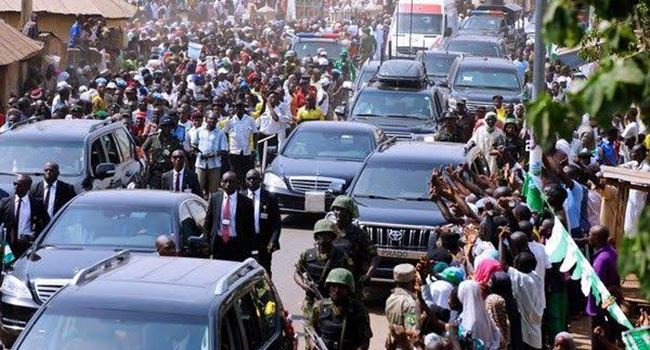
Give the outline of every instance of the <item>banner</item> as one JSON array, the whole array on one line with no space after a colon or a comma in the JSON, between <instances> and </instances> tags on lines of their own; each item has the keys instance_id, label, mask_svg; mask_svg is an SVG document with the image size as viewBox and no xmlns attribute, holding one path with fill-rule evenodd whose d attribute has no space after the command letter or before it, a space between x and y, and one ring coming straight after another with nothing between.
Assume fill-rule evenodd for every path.
<instances>
[{"instance_id":1,"label":"banner","mask_svg":"<svg viewBox=\"0 0 650 350\"><path fill-rule=\"evenodd\" d=\"M551 237L546 242L545 249L551 263L557 263L562 262L560 269L561 272L568 272L571 268L576 267L570 276L574 280L580 280L581 290L584 295L588 296L590 292L594 296L596 303L600 306L611 297L611 294L599 278L588 260L583 254L557 216L556 217ZM607 307L607 309L611 316L620 324L624 326L629 330L633 329L632 325L616 302L614 302Z\"/></svg>"}]
</instances>

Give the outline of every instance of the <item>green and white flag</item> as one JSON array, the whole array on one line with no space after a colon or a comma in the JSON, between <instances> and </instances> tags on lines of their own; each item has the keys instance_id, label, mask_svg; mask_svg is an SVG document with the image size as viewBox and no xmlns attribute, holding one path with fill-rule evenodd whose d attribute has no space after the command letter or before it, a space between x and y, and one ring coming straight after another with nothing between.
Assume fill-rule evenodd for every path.
<instances>
[{"instance_id":1,"label":"green and white flag","mask_svg":"<svg viewBox=\"0 0 650 350\"><path fill-rule=\"evenodd\" d=\"M539 212L543 210L542 187L542 183L540 178L528 171L525 176L524 182L522 188L521 193L526 199L526 203L532 212Z\"/></svg>"},{"instance_id":2,"label":"green and white flag","mask_svg":"<svg viewBox=\"0 0 650 350\"><path fill-rule=\"evenodd\" d=\"M3 263L4 265L8 265L12 263L15 259L15 257L8 243L4 242L3 245Z\"/></svg>"}]
</instances>

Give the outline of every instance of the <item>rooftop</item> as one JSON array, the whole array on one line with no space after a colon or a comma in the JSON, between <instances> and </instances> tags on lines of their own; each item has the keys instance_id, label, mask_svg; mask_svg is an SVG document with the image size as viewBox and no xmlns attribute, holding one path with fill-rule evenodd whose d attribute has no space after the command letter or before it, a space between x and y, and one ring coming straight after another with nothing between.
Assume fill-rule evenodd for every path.
<instances>
[{"instance_id":1,"label":"rooftop","mask_svg":"<svg viewBox=\"0 0 650 350\"><path fill-rule=\"evenodd\" d=\"M136 7L122 0L32 0L33 12L40 13L46 13L66 15L86 15L99 16L110 19L131 18L137 11ZM0 0L0 13L5 12L21 12L21 0Z\"/></svg>"},{"instance_id":2,"label":"rooftop","mask_svg":"<svg viewBox=\"0 0 650 350\"><path fill-rule=\"evenodd\" d=\"M43 43L31 39L0 19L0 65L5 65L24 60L38 53L43 47ZM20 1L17 2L20 8ZM0 5L4 0L0 0Z\"/></svg>"}]
</instances>

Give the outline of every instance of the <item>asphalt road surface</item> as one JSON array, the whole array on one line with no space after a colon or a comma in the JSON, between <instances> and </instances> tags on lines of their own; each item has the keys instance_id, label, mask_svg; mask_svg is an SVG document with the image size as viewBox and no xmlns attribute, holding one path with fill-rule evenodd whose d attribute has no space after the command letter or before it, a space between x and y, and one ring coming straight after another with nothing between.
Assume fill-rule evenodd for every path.
<instances>
[{"instance_id":1,"label":"asphalt road surface","mask_svg":"<svg viewBox=\"0 0 650 350\"><path fill-rule=\"evenodd\" d=\"M274 253L272 263L273 281L280 294L284 307L293 315L294 325L298 333L302 336L302 317L301 304L304 297L304 292L293 280L294 267L301 252L313 246L313 240L312 231L314 223L322 217L298 215L284 217L281 239L281 250ZM382 302L378 302L376 306L370 307L370 318L373 335L370 345L370 349L383 349L387 332L387 322L383 312ZM302 338L298 349L304 349Z\"/></svg>"}]
</instances>

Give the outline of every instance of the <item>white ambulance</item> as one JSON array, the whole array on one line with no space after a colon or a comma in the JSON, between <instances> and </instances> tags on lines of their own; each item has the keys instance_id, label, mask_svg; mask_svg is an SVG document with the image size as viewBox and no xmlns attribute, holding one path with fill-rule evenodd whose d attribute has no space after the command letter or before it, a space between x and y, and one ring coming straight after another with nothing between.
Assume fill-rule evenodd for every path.
<instances>
[{"instance_id":1,"label":"white ambulance","mask_svg":"<svg viewBox=\"0 0 650 350\"><path fill-rule=\"evenodd\" d=\"M456 2L452 0L399 0L394 12L386 47L387 56L393 58L413 58L419 50L438 48L442 46L445 29L449 28L450 34L456 33L459 25L459 21Z\"/></svg>"}]
</instances>

